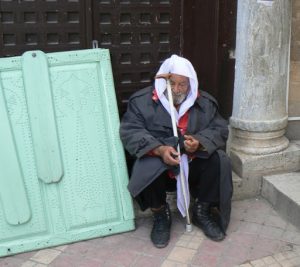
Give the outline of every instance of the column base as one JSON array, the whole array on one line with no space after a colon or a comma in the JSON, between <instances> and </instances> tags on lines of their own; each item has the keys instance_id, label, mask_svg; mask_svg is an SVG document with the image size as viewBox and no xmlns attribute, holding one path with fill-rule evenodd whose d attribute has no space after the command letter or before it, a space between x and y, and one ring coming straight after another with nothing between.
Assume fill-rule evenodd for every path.
<instances>
[{"instance_id":1,"label":"column base","mask_svg":"<svg viewBox=\"0 0 300 267\"><path fill-rule=\"evenodd\" d=\"M282 151L287 148L289 144L289 140L284 136L285 129L278 130L274 131L264 132L255 132L236 129L232 127L231 132L232 137L230 146L232 151L242 152L243 153L253 155L263 155L275 153Z\"/></svg>"},{"instance_id":2,"label":"column base","mask_svg":"<svg viewBox=\"0 0 300 267\"><path fill-rule=\"evenodd\" d=\"M252 197L260 194L261 188L261 181L263 176L268 175L289 172L300 171L300 141L291 141L289 145L285 150L276 153L264 155L252 155L239 152L231 150L230 155L233 170L237 176L240 180L239 184L235 188L235 199L241 199L247 197Z\"/></svg>"}]
</instances>

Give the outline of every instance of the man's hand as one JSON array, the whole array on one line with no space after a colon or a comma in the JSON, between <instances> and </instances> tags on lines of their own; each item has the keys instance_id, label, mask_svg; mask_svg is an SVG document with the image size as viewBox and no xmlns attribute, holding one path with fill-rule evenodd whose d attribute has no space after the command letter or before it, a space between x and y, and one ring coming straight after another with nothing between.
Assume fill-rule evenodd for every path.
<instances>
[{"instance_id":1,"label":"man's hand","mask_svg":"<svg viewBox=\"0 0 300 267\"><path fill-rule=\"evenodd\" d=\"M177 152L173 147L169 146L160 146L154 149L153 148L153 153L158 156L160 156L167 165L176 166L174 165L179 165L178 153Z\"/></svg>"},{"instance_id":2,"label":"man's hand","mask_svg":"<svg viewBox=\"0 0 300 267\"><path fill-rule=\"evenodd\" d=\"M184 143L184 147L187 152L189 153L193 153L198 150L199 146L199 141L195 139L195 138L190 135L184 135L184 139L185 139Z\"/></svg>"}]
</instances>

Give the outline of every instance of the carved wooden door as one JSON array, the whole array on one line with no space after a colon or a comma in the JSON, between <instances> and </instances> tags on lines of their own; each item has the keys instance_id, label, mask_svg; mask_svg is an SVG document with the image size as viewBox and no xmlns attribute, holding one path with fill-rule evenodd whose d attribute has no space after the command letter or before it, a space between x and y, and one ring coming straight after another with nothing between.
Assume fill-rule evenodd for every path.
<instances>
[{"instance_id":1,"label":"carved wooden door","mask_svg":"<svg viewBox=\"0 0 300 267\"><path fill-rule=\"evenodd\" d=\"M234 69L235 24L237 0L72 0L0 0L0 57L5 56L21 55L24 51L39 49L45 52L64 51L91 48L93 39L97 42L99 47L110 49L115 86L117 93L119 111L121 116L125 110L129 96L134 92L153 83L153 76L164 59L174 53L181 54L191 60L198 74L200 87L214 95L219 100L221 113L227 118L231 113L233 89Z\"/></svg>"}]
</instances>

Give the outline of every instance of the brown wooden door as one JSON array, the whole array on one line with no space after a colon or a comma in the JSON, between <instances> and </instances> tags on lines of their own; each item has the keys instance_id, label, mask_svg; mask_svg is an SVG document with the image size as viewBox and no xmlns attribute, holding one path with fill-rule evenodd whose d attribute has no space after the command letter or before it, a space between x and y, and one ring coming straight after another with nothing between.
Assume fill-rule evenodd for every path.
<instances>
[{"instance_id":1,"label":"brown wooden door","mask_svg":"<svg viewBox=\"0 0 300 267\"><path fill-rule=\"evenodd\" d=\"M82 49L88 47L90 43L88 39L89 35L90 27L87 27L91 18L87 11L89 10L88 1L78 0L33 0L29 1L21 0L0 0L0 57L9 56L14 56L19 55L26 51L39 49L45 52L64 51Z\"/></svg>"},{"instance_id":2,"label":"brown wooden door","mask_svg":"<svg viewBox=\"0 0 300 267\"><path fill-rule=\"evenodd\" d=\"M233 90L234 80L234 70L235 60L234 58L236 27L237 0L185 0L183 8L183 25L182 29L183 39L183 55L191 61L195 68L198 75L199 84L200 88L210 93L217 98L219 102L221 114L227 118L231 115L232 107Z\"/></svg>"},{"instance_id":3,"label":"brown wooden door","mask_svg":"<svg viewBox=\"0 0 300 267\"><path fill-rule=\"evenodd\" d=\"M229 57L230 50L234 50L235 38L236 0L33 0L29 1L21 0L0 0L0 56L10 56L19 55L28 50L40 49L46 52L61 51L92 48L92 40L98 41L99 47L110 49L119 109L121 116L125 110L129 96L134 92L153 83L153 77L161 62L173 53L180 54L188 58L194 65L198 75L200 88L209 92L217 98L220 104L220 111L226 117L230 117L232 105L234 66L234 60Z\"/></svg>"},{"instance_id":4,"label":"brown wooden door","mask_svg":"<svg viewBox=\"0 0 300 267\"><path fill-rule=\"evenodd\" d=\"M153 83L153 78L159 66L164 59L175 53L180 54L180 28L181 0L98 0L94 0L92 5L93 7L93 38L98 41L100 47L105 48L109 48L111 52L112 63L120 113L122 114L126 109L129 96L134 92Z\"/></svg>"}]
</instances>

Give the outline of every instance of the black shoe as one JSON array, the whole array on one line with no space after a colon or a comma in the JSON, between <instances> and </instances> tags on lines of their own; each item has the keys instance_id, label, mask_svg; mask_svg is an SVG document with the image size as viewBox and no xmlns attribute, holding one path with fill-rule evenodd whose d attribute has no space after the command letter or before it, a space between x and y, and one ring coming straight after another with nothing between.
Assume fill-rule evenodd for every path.
<instances>
[{"instance_id":1,"label":"black shoe","mask_svg":"<svg viewBox=\"0 0 300 267\"><path fill-rule=\"evenodd\" d=\"M198 202L196 201L194 206L193 209L193 215L192 222L202 230L206 236L215 241L219 241L224 240L225 236L219 225L215 222L211 216L210 211L210 204L208 203L202 202Z\"/></svg>"},{"instance_id":2,"label":"black shoe","mask_svg":"<svg viewBox=\"0 0 300 267\"><path fill-rule=\"evenodd\" d=\"M167 246L169 242L170 238L170 232L172 220L171 219L171 213L168 204L165 205L165 206L158 211L154 212L153 211L153 216L154 220L153 227L151 233L151 240L156 248L163 248Z\"/></svg>"}]
</instances>

